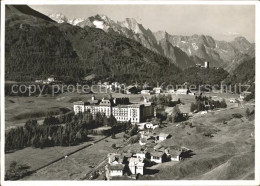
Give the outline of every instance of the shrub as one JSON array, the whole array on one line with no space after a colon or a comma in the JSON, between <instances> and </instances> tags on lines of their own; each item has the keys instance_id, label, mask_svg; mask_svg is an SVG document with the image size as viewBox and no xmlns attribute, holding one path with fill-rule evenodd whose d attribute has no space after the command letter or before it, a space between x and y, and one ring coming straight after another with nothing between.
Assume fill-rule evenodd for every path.
<instances>
[{"instance_id":1,"label":"shrub","mask_svg":"<svg viewBox=\"0 0 260 186\"><path fill-rule=\"evenodd\" d=\"M138 135L134 135L136 136L132 136L128 141L128 143L133 144L138 142L140 138L140 136Z\"/></svg>"},{"instance_id":2,"label":"shrub","mask_svg":"<svg viewBox=\"0 0 260 186\"><path fill-rule=\"evenodd\" d=\"M231 117L236 118L242 118L244 116L240 115L242 114L236 113L231 115L233 116Z\"/></svg>"},{"instance_id":3,"label":"shrub","mask_svg":"<svg viewBox=\"0 0 260 186\"><path fill-rule=\"evenodd\" d=\"M253 93L252 93L248 95L243 99L246 101L248 101L255 98L255 94Z\"/></svg>"},{"instance_id":4,"label":"shrub","mask_svg":"<svg viewBox=\"0 0 260 186\"><path fill-rule=\"evenodd\" d=\"M29 166L25 164L18 163L17 161L12 161L10 165L8 170L6 171L5 178L7 180L17 180L22 178L30 173L30 166Z\"/></svg>"},{"instance_id":5,"label":"shrub","mask_svg":"<svg viewBox=\"0 0 260 186\"><path fill-rule=\"evenodd\" d=\"M248 118L250 115L251 114L249 108L247 108L246 111L246 117Z\"/></svg>"},{"instance_id":6,"label":"shrub","mask_svg":"<svg viewBox=\"0 0 260 186\"><path fill-rule=\"evenodd\" d=\"M111 147L115 149L116 148L116 144L112 144L112 146Z\"/></svg>"}]
</instances>

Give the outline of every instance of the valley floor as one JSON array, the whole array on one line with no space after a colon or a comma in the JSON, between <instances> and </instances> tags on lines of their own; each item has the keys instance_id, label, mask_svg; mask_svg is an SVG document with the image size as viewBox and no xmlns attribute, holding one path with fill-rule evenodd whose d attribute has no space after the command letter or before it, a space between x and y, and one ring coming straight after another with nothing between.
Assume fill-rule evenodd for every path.
<instances>
[{"instance_id":1,"label":"valley floor","mask_svg":"<svg viewBox=\"0 0 260 186\"><path fill-rule=\"evenodd\" d=\"M177 180L181 179L190 180L250 180L254 179L254 172L255 158L254 154L255 144L254 133L255 129L254 119L249 119L245 117L245 113L246 107L253 111L254 107L251 103L244 105L244 108L228 103L228 108L210 112L204 115L197 114L187 121L192 123L192 127L183 123L178 125L177 123L169 124L163 128L158 128L153 131L157 133L163 132L170 133L172 137L160 143L167 145L179 144L192 150L192 155L183 161L177 162L168 162L156 165L148 168L155 173L148 175L140 176L139 179L144 180ZM44 168L29 176L24 178L24 180L74 180L87 179L90 172L98 168L102 174L96 179L104 179L104 167L106 160L107 154L116 151L111 144L116 144L120 151L124 151L136 148L139 144L123 146L123 133L116 134L116 140L109 137L86 148L64 159ZM12 160L18 160L29 164L33 170L42 165L47 163L58 156L63 156L70 152L88 143L92 143L103 136L93 136L93 141L87 142L78 146L68 147L55 147L40 149L27 148L11 153L5 155L6 161L6 169ZM65 107L72 105L71 100L75 98L63 95L52 99L58 100L63 97ZM182 96L181 99L187 108L194 101L194 97L190 96ZM209 129L216 131L213 137L204 136L203 132ZM130 100L137 103L140 99L141 95L130 95ZM231 116L236 113L243 115L243 118L235 118ZM11 103L7 103L7 107L11 110ZM91 95L84 95L85 98ZM7 120L12 120L8 116Z\"/></svg>"}]
</instances>

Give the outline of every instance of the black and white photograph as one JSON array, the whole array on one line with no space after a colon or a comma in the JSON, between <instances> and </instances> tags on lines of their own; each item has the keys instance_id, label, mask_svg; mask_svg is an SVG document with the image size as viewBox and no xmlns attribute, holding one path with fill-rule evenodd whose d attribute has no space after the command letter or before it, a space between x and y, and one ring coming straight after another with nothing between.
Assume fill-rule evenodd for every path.
<instances>
[{"instance_id":1,"label":"black and white photograph","mask_svg":"<svg viewBox=\"0 0 260 186\"><path fill-rule=\"evenodd\" d=\"M255 130L256 112L255 102L256 88L256 4L220 4L205 3L200 4L148 3L141 4L137 3L105 3L57 4L47 2L42 4L21 4L3 3L4 11L2 19L4 26L4 45L4 69L1 69L4 74L2 97L3 105L1 145L2 151L2 174L1 179L5 182L21 181L33 185L34 181L88 181L102 185L116 181L126 181L133 184L140 182L146 185L153 181L167 181L175 185L177 181L190 181L186 185L194 184L198 181L240 181L246 185L258 185L253 181L259 180L258 170L256 162L256 134L260 132Z\"/></svg>"}]
</instances>

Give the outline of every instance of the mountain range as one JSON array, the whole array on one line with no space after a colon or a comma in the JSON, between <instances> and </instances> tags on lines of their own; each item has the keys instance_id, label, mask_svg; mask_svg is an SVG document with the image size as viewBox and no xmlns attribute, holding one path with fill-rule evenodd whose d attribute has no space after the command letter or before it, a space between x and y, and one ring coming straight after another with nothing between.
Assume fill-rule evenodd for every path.
<instances>
[{"instance_id":1,"label":"mountain range","mask_svg":"<svg viewBox=\"0 0 260 186\"><path fill-rule=\"evenodd\" d=\"M67 23L81 27L91 27L101 29L108 33L115 32L128 38L136 41L140 43L145 47L166 57L173 63L183 69L200 64L204 64L205 61L209 61L211 66L216 67L224 67L227 71L231 72L240 64L244 61L251 59L255 56L255 47L254 43L251 43L241 36L236 38L232 41L229 42L225 41L216 41L213 37L205 35L196 35L188 36L172 35L164 31L152 32L149 28L147 29L133 18L127 18L123 21L115 21L104 15L99 15L99 14L84 19L80 18L74 19L69 19L60 13L58 14L52 14L48 16L59 23Z\"/></svg>"},{"instance_id":2,"label":"mountain range","mask_svg":"<svg viewBox=\"0 0 260 186\"><path fill-rule=\"evenodd\" d=\"M31 81L40 78L45 78L51 75L59 77L70 77L77 80L92 74L101 79L109 78L109 80L116 80L122 82L128 83L136 81L169 81L174 81L179 75L181 71L176 65L172 63L165 57L143 46L137 41L124 37L116 33L107 33L102 30L86 26L83 28L66 23L58 23L25 5L15 6L7 5L6 10L5 63L6 79L20 81ZM28 11L20 11L26 9Z\"/></svg>"},{"instance_id":3,"label":"mountain range","mask_svg":"<svg viewBox=\"0 0 260 186\"><path fill-rule=\"evenodd\" d=\"M189 72L189 68L194 66L198 63L203 64L205 60L209 61L211 66L220 67L224 67L232 74L240 64L246 64L254 55L254 44L252 44L242 37L237 37L233 42L217 41L209 36L200 35L186 36L174 36L164 31L156 32L146 29L134 19L127 19L121 22L116 22L103 15L98 15L83 19L79 18L71 20L60 14L47 16L36 11L25 5L6 5L6 12L5 57L5 71L6 79L20 81L31 81L40 78L45 78L51 75L78 80L90 75L99 79L113 81L118 81L128 83L147 81L154 84L158 82L181 83L188 81L186 72ZM211 69L207 73L213 73L221 79L225 78L226 74L221 69L216 71ZM196 77L191 76L190 79L196 79Z\"/></svg>"}]
</instances>

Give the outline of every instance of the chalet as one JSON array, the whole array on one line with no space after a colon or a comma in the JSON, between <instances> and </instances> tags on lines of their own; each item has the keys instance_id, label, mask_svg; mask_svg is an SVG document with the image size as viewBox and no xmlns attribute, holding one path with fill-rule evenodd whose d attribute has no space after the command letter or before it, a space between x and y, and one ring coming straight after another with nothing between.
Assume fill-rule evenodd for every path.
<instances>
[{"instance_id":1,"label":"chalet","mask_svg":"<svg viewBox=\"0 0 260 186\"><path fill-rule=\"evenodd\" d=\"M92 95L90 100L88 100L89 104L93 104L91 105L95 104L98 104L99 102L99 100L96 100L94 95Z\"/></svg>"},{"instance_id":2,"label":"chalet","mask_svg":"<svg viewBox=\"0 0 260 186\"><path fill-rule=\"evenodd\" d=\"M83 113L85 110L85 106L87 103L82 101L78 101L73 103L74 105L74 111L76 114L79 113Z\"/></svg>"},{"instance_id":3,"label":"chalet","mask_svg":"<svg viewBox=\"0 0 260 186\"><path fill-rule=\"evenodd\" d=\"M55 78L54 77L50 77L46 80L49 82L54 82L55 80Z\"/></svg>"},{"instance_id":4,"label":"chalet","mask_svg":"<svg viewBox=\"0 0 260 186\"><path fill-rule=\"evenodd\" d=\"M177 146L170 146L166 148L165 151L166 154L171 161L179 161L183 158L182 157L183 152L181 147Z\"/></svg>"},{"instance_id":5,"label":"chalet","mask_svg":"<svg viewBox=\"0 0 260 186\"><path fill-rule=\"evenodd\" d=\"M150 95L150 90L142 90L141 93L142 94Z\"/></svg>"},{"instance_id":6,"label":"chalet","mask_svg":"<svg viewBox=\"0 0 260 186\"><path fill-rule=\"evenodd\" d=\"M141 131L139 132L141 136L141 138L146 138L147 140L149 132L150 131Z\"/></svg>"},{"instance_id":7,"label":"chalet","mask_svg":"<svg viewBox=\"0 0 260 186\"><path fill-rule=\"evenodd\" d=\"M154 89L153 87L153 92L154 90L155 94L159 94L162 93L162 88L160 87L155 87Z\"/></svg>"},{"instance_id":8,"label":"chalet","mask_svg":"<svg viewBox=\"0 0 260 186\"><path fill-rule=\"evenodd\" d=\"M161 133L157 136L159 136L159 141L163 141L167 139L167 137L168 139L170 135L165 133Z\"/></svg>"},{"instance_id":9,"label":"chalet","mask_svg":"<svg viewBox=\"0 0 260 186\"><path fill-rule=\"evenodd\" d=\"M166 152L154 151L150 153L151 155L151 161L155 162L156 163L160 163L164 162L167 158L167 155L164 153Z\"/></svg>"},{"instance_id":10,"label":"chalet","mask_svg":"<svg viewBox=\"0 0 260 186\"><path fill-rule=\"evenodd\" d=\"M174 89L171 89L167 91L169 92L167 93L171 94L175 94L176 93Z\"/></svg>"},{"instance_id":11,"label":"chalet","mask_svg":"<svg viewBox=\"0 0 260 186\"><path fill-rule=\"evenodd\" d=\"M139 143L141 146L146 145L147 141L147 138L141 138L139 141Z\"/></svg>"},{"instance_id":12,"label":"chalet","mask_svg":"<svg viewBox=\"0 0 260 186\"><path fill-rule=\"evenodd\" d=\"M110 153L109 155L108 153L108 163L111 164L122 164L124 160L124 156L123 156L119 154L114 153Z\"/></svg>"},{"instance_id":13,"label":"chalet","mask_svg":"<svg viewBox=\"0 0 260 186\"><path fill-rule=\"evenodd\" d=\"M47 80L43 80L42 83L44 84L48 84L51 83Z\"/></svg>"},{"instance_id":14,"label":"chalet","mask_svg":"<svg viewBox=\"0 0 260 186\"><path fill-rule=\"evenodd\" d=\"M163 108L154 108L154 117L157 117L159 115L163 115L163 114L165 111L165 109Z\"/></svg>"},{"instance_id":15,"label":"chalet","mask_svg":"<svg viewBox=\"0 0 260 186\"><path fill-rule=\"evenodd\" d=\"M123 153L124 158L124 162L129 162L130 158L134 155L130 152L127 152Z\"/></svg>"},{"instance_id":16,"label":"chalet","mask_svg":"<svg viewBox=\"0 0 260 186\"><path fill-rule=\"evenodd\" d=\"M209 63L210 62L206 61L204 63L204 68L209 68Z\"/></svg>"},{"instance_id":17,"label":"chalet","mask_svg":"<svg viewBox=\"0 0 260 186\"><path fill-rule=\"evenodd\" d=\"M136 87L134 86L128 86L127 88L126 86L126 90L125 93L128 94L137 94L138 91Z\"/></svg>"},{"instance_id":18,"label":"chalet","mask_svg":"<svg viewBox=\"0 0 260 186\"><path fill-rule=\"evenodd\" d=\"M154 129L159 127L159 124L158 123L148 122L145 124L145 127L148 129L153 129L154 131Z\"/></svg>"},{"instance_id":19,"label":"chalet","mask_svg":"<svg viewBox=\"0 0 260 186\"><path fill-rule=\"evenodd\" d=\"M104 88L112 90L112 86L109 82L105 82L102 84L102 88L103 86Z\"/></svg>"},{"instance_id":20,"label":"chalet","mask_svg":"<svg viewBox=\"0 0 260 186\"><path fill-rule=\"evenodd\" d=\"M43 80L35 80L35 83L43 83Z\"/></svg>"},{"instance_id":21,"label":"chalet","mask_svg":"<svg viewBox=\"0 0 260 186\"><path fill-rule=\"evenodd\" d=\"M205 111L201 111L200 114L203 115L207 114L209 112Z\"/></svg>"},{"instance_id":22,"label":"chalet","mask_svg":"<svg viewBox=\"0 0 260 186\"><path fill-rule=\"evenodd\" d=\"M155 145L154 148L155 151L163 151L164 149L164 147L159 143Z\"/></svg>"},{"instance_id":23,"label":"chalet","mask_svg":"<svg viewBox=\"0 0 260 186\"><path fill-rule=\"evenodd\" d=\"M129 166L128 164L131 173L134 174L139 174L143 175L144 170L144 166L143 159L137 158L131 157L133 158L130 158L129 162Z\"/></svg>"},{"instance_id":24,"label":"chalet","mask_svg":"<svg viewBox=\"0 0 260 186\"><path fill-rule=\"evenodd\" d=\"M234 98L230 98L229 102L232 103L236 103L238 101Z\"/></svg>"},{"instance_id":25,"label":"chalet","mask_svg":"<svg viewBox=\"0 0 260 186\"><path fill-rule=\"evenodd\" d=\"M147 152L143 151L145 150L141 150L137 152L133 155L133 156L140 159L145 159L147 155Z\"/></svg>"},{"instance_id":26,"label":"chalet","mask_svg":"<svg viewBox=\"0 0 260 186\"><path fill-rule=\"evenodd\" d=\"M186 94L186 95L190 93L191 93L189 89L177 89L176 92L176 94Z\"/></svg>"},{"instance_id":27,"label":"chalet","mask_svg":"<svg viewBox=\"0 0 260 186\"><path fill-rule=\"evenodd\" d=\"M125 165L123 164L110 164L109 166L108 164L109 176L113 177L114 176L123 176Z\"/></svg>"},{"instance_id":28,"label":"chalet","mask_svg":"<svg viewBox=\"0 0 260 186\"><path fill-rule=\"evenodd\" d=\"M242 100L244 100L245 97L252 93L252 92L245 91L241 93L239 98Z\"/></svg>"}]
</instances>

